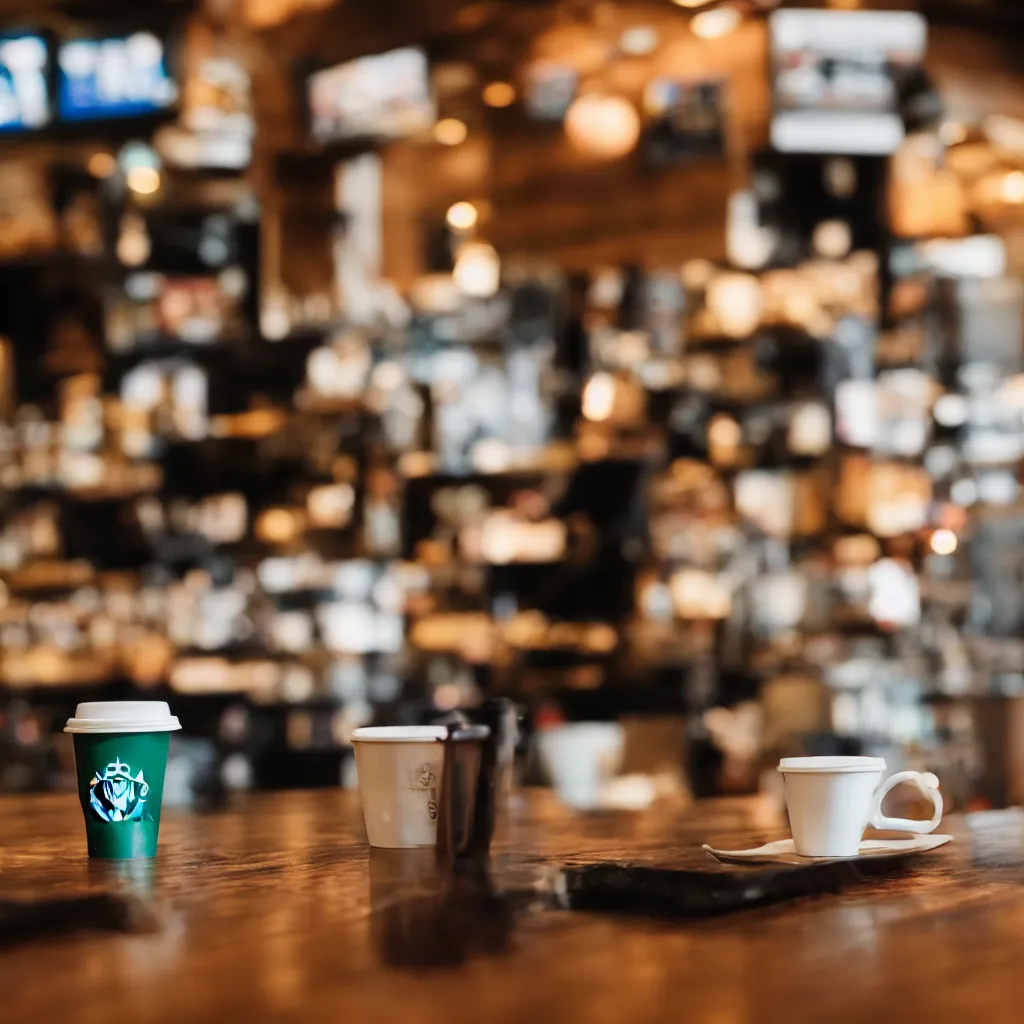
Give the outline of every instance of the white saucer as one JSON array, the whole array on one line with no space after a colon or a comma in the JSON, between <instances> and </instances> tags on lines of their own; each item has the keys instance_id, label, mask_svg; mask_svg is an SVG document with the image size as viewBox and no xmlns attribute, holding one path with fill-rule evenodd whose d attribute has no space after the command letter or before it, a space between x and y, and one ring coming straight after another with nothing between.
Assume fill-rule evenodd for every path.
<instances>
[{"instance_id":1,"label":"white saucer","mask_svg":"<svg viewBox=\"0 0 1024 1024\"><path fill-rule=\"evenodd\" d=\"M841 860L869 860L891 858L928 852L951 842L953 837L949 835L930 834L914 836L905 840L862 840L857 856L848 858L806 857L796 854L793 839L787 839L776 841L756 848L740 850L718 850L706 844L701 848L716 860L725 863L771 863L792 864Z\"/></svg>"}]
</instances>

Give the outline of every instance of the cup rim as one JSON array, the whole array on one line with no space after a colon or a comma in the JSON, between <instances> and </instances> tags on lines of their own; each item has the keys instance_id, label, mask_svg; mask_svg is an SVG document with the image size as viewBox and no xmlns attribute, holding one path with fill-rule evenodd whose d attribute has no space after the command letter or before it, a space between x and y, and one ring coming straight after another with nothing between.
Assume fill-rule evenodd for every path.
<instances>
[{"instance_id":1,"label":"cup rim","mask_svg":"<svg viewBox=\"0 0 1024 1024\"><path fill-rule=\"evenodd\" d=\"M98 701L79 703L76 708L75 715L68 719L63 732L74 734L122 734L178 731L182 728L179 719L170 713L169 704L161 701Z\"/></svg>"},{"instance_id":2,"label":"cup rim","mask_svg":"<svg viewBox=\"0 0 1024 1024\"><path fill-rule=\"evenodd\" d=\"M777 770L783 774L843 774L885 771L886 765L885 758L858 756L811 756L781 758Z\"/></svg>"},{"instance_id":3,"label":"cup rim","mask_svg":"<svg viewBox=\"0 0 1024 1024\"><path fill-rule=\"evenodd\" d=\"M418 743L443 741L449 736L448 726L373 726L356 728L351 735L351 743ZM467 740L484 740L490 735L490 729L484 725L467 725L459 727L453 738L458 741Z\"/></svg>"},{"instance_id":4,"label":"cup rim","mask_svg":"<svg viewBox=\"0 0 1024 1024\"><path fill-rule=\"evenodd\" d=\"M611 735L624 734L624 727L619 721L570 721L537 728L537 736L552 735L563 735L570 732L579 733L587 732L592 734Z\"/></svg>"}]
</instances>

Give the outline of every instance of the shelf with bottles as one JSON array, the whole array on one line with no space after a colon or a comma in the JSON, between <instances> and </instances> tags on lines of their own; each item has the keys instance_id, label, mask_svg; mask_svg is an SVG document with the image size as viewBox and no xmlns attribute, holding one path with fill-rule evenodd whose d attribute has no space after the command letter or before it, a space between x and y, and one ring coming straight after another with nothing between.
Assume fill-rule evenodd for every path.
<instances>
[{"instance_id":1,"label":"shelf with bottles","mask_svg":"<svg viewBox=\"0 0 1024 1024\"><path fill-rule=\"evenodd\" d=\"M143 550L136 569L102 571L86 560L30 562L4 573L6 602L2 616L18 633L7 638L8 651L32 648L35 633L59 649L107 649L110 657L144 641L161 646L164 661L193 652L198 656L262 656L270 659L319 653L326 657L348 654L399 653L405 632L404 617L427 592L430 577L424 567L403 561L324 557L311 550L249 552L240 557L221 550L202 559L199 565L158 565ZM45 517L34 522L37 533L54 520ZM226 524L221 516L218 531Z\"/></svg>"},{"instance_id":2,"label":"shelf with bottles","mask_svg":"<svg viewBox=\"0 0 1024 1024\"><path fill-rule=\"evenodd\" d=\"M201 365L209 372L230 372L246 342L242 334L232 337L220 335L207 344L199 346L185 341L173 335L150 335L146 340L124 351L109 352L106 357L104 371L104 389L112 391L117 390L125 376L141 365L171 366L176 365Z\"/></svg>"},{"instance_id":3,"label":"shelf with bottles","mask_svg":"<svg viewBox=\"0 0 1024 1024\"><path fill-rule=\"evenodd\" d=\"M85 253L70 249L58 249L32 251L21 254L13 254L0 259L0 270L29 268L43 270L52 268L83 276L101 272L105 267L105 257L98 253Z\"/></svg>"},{"instance_id":4,"label":"shelf with bottles","mask_svg":"<svg viewBox=\"0 0 1024 1024\"><path fill-rule=\"evenodd\" d=\"M76 161L80 154L73 147L66 151L8 154L0 171L0 224L3 241L0 245L0 268L32 267L36 268L63 267L78 273L87 273L92 266L102 267L105 260L102 189L100 183Z\"/></svg>"},{"instance_id":5,"label":"shelf with bottles","mask_svg":"<svg viewBox=\"0 0 1024 1024\"><path fill-rule=\"evenodd\" d=\"M217 279L196 277L184 279L152 274L161 281L159 297L162 305L174 309L175 313L148 313L140 326L138 315L124 323L110 324L107 360L114 369L129 368L144 360L173 358L198 359L219 365L230 359L234 369L270 383L272 368L284 369L292 379L291 388L297 385L311 353L320 349L339 333L337 327L312 327L279 340L265 339L238 315L238 310L220 310L217 315L194 313L188 318L193 299L178 296L218 288ZM313 405L320 395L304 391L302 404ZM350 397L357 400L359 392L354 389Z\"/></svg>"}]
</instances>

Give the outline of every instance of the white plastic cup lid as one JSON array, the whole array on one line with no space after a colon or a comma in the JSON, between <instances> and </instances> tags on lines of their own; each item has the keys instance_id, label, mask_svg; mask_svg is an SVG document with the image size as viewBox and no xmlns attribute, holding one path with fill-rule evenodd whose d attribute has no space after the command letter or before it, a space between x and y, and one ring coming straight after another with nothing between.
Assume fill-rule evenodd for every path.
<instances>
[{"instance_id":1,"label":"white plastic cup lid","mask_svg":"<svg viewBox=\"0 0 1024 1024\"><path fill-rule=\"evenodd\" d=\"M360 727L353 731L350 739L354 742L402 743L443 741L449 733L446 726L391 726L389 727ZM454 739L466 741L486 739L490 734L489 727L481 725L466 725L460 727Z\"/></svg>"},{"instance_id":2,"label":"white plastic cup lid","mask_svg":"<svg viewBox=\"0 0 1024 1024\"><path fill-rule=\"evenodd\" d=\"M91 733L124 733L167 732L181 730L179 719L172 715L167 702L153 701L109 701L79 703L76 708L75 716L69 719L64 730L68 733L86 734Z\"/></svg>"}]
</instances>

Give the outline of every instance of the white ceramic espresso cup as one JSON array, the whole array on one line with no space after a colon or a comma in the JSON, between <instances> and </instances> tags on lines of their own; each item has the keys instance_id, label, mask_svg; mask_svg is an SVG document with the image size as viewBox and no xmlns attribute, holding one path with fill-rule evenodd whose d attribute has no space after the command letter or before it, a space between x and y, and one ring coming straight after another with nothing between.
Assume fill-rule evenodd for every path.
<instances>
[{"instance_id":1,"label":"white ceramic espresso cup","mask_svg":"<svg viewBox=\"0 0 1024 1024\"><path fill-rule=\"evenodd\" d=\"M594 809L600 802L602 788L618 773L623 757L625 741L625 732L621 724L614 722L576 722L541 730L537 735L537 744L542 764L563 803L576 810Z\"/></svg>"},{"instance_id":2,"label":"white ceramic espresso cup","mask_svg":"<svg viewBox=\"0 0 1024 1024\"><path fill-rule=\"evenodd\" d=\"M822 756L783 758L777 767L784 780L786 801L796 854L809 857L838 858L856 856L867 825L884 830L924 834L932 832L939 825L943 811L943 801L938 789L938 779L932 773L899 772L880 785L886 766L883 758ZM914 783L932 802L935 811L929 821L921 821L885 817L881 809L883 798L896 786L905 782Z\"/></svg>"},{"instance_id":3,"label":"white ceramic espresso cup","mask_svg":"<svg viewBox=\"0 0 1024 1024\"><path fill-rule=\"evenodd\" d=\"M397 849L435 846L437 837L437 824L445 755L444 741L449 731L443 726L358 727L352 734L364 820L369 845L376 848ZM460 729L460 739L479 742L491 734L486 726L468 725ZM461 793L462 804L468 803L469 793Z\"/></svg>"}]
</instances>

